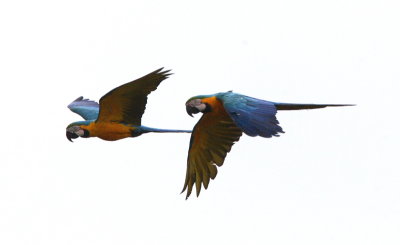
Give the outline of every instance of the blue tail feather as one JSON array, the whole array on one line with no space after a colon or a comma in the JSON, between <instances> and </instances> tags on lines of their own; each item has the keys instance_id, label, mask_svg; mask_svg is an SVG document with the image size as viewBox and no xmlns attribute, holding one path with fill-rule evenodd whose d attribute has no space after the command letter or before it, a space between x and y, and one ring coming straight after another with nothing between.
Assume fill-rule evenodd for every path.
<instances>
[{"instance_id":1,"label":"blue tail feather","mask_svg":"<svg viewBox=\"0 0 400 245\"><path fill-rule=\"evenodd\" d=\"M279 122L276 117L277 110L290 110L313 109L328 107L353 106L352 104L305 104L283 103L272 102L259 99L231 92L217 94L217 98L221 100L226 110L238 127L243 130L244 133L250 136L259 136L266 137L279 136L279 133L284 133L281 126L279 126Z\"/></svg>"},{"instance_id":2,"label":"blue tail feather","mask_svg":"<svg viewBox=\"0 0 400 245\"><path fill-rule=\"evenodd\" d=\"M138 126L136 130L140 131L142 133L156 132L157 133L190 133L193 131L189 130L184 130L168 129L164 129L154 128L143 126Z\"/></svg>"},{"instance_id":3,"label":"blue tail feather","mask_svg":"<svg viewBox=\"0 0 400 245\"><path fill-rule=\"evenodd\" d=\"M275 106L277 110L293 110L312 109L316 109L328 107L333 107L352 106L356 106L353 104L305 104L287 103L274 103Z\"/></svg>"}]
</instances>

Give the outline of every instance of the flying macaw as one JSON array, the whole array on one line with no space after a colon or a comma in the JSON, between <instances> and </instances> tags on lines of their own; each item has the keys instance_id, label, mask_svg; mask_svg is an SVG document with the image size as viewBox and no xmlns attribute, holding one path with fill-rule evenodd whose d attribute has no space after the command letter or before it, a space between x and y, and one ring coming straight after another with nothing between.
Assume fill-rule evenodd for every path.
<instances>
[{"instance_id":1,"label":"flying macaw","mask_svg":"<svg viewBox=\"0 0 400 245\"><path fill-rule=\"evenodd\" d=\"M129 137L137 137L144 133L155 132L161 133L168 132L190 133L190 130L175 130L152 128L141 125L141 118L145 109L147 101L147 97L152 91L156 90L159 84L170 75L170 70L162 71L163 67L136 80L117 87L106 94L100 99L100 103L80 97L67 106L70 110L82 116L85 120L72 123L66 127L66 138L71 141L76 138L81 137L85 138L90 137L97 137L109 141L113 141Z\"/></svg>"},{"instance_id":2,"label":"flying macaw","mask_svg":"<svg viewBox=\"0 0 400 245\"><path fill-rule=\"evenodd\" d=\"M196 186L196 193L199 197L202 183L206 190L209 184L210 179L214 179L217 174L217 166L220 167L224 162L226 155L230 151L233 144L238 141L243 132L250 136L259 136L267 138L274 136L279 136L279 133L284 133L276 117L277 110L290 110L313 109L328 107L347 106L353 106L349 104L305 104L279 103L267 101L247 96L230 91L208 95L201 95L190 98L186 103L186 111L190 115L202 112L202 117L194 127L191 137L188 153L186 178L182 192L187 189L186 199L190 196L194 183Z\"/></svg>"}]
</instances>

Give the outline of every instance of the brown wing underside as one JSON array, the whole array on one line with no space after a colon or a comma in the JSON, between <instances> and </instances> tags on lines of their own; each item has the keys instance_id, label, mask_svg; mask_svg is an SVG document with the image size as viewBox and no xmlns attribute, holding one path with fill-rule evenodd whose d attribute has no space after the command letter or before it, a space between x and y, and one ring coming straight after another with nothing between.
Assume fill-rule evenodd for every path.
<instances>
[{"instance_id":1,"label":"brown wing underside","mask_svg":"<svg viewBox=\"0 0 400 245\"><path fill-rule=\"evenodd\" d=\"M141 118L145 110L147 101L147 97L152 91L156 90L159 84L170 75L169 70L163 71L161 68L138 79L120 86L110 91L100 99L100 108L99 115L96 122L120 122L137 125L141 125Z\"/></svg>"},{"instance_id":2,"label":"brown wing underside","mask_svg":"<svg viewBox=\"0 0 400 245\"><path fill-rule=\"evenodd\" d=\"M225 111L213 111L204 114L194 128L191 137L187 163L187 169L185 183L182 192L183 192L187 189L186 199L190 196L194 184L196 184L196 191L197 197L200 193L202 183L205 189L207 189L210 179L214 179L217 174L217 166L222 166L222 165L227 154L231 149L234 142L238 141L243 132L238 128Z\"/></svg>"}]
</instances>

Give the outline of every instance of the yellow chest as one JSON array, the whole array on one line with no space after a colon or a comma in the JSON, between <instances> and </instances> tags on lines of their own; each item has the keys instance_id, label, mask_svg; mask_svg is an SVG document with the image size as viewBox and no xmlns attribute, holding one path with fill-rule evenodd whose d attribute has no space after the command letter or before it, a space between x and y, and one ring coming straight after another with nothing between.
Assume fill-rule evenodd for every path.
<instances>
[{"instance_id":1,"label":"yellow chest","mask_svg":"<svg viewBox=\"0 0 400 245\"><path fill-rule=\"evenodd\" d=\"M125 138L133 136L132 135L132 130L134 130L134 127L127 126L119 123L103 122L95 123L97 122L93 122L86 126L80 126L83 128L88 130L90 134L90 137L96 137L109 141L113 141Z\"/></svg>"}]
</instances>

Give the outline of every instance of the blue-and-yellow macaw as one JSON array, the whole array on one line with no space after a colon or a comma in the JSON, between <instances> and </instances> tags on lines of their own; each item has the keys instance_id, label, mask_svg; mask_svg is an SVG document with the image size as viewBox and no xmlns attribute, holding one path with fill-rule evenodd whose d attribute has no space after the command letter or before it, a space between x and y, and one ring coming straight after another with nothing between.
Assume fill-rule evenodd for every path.
<instances>
[{"instance_id":1,"label":"blue-and-yellow macaw","mask_svg":"<svg viewBox=\"0 0 400 245\"><path fill-rule=\"evenodd\" d=\"M181 132L190 133L190 130L175 130L152 128L141 125L141 117L144 112L147 101L147 97L152 91L156 90L159 84L170 75L170 70L162 71L163 67L138 79L120 86L110 91L100 99L100 105L96 102L80 97L67 106L69 109L83 117L85 121L74 122L67 126L66 133L67 138L71 141L76 138L81 137L85 138L90 137L97 137L104 140L113 141L129 137L137 137L144 133L155 132L163 133L166 132Z\"/></svg>"},{"instance_id":2,"label":"blue-and-yellow macaw","mask_svg":"<svg viewBox=\"0 0 400 245\"><path fill-rule=\"evenodd\" d=\"M343 106L351 106L348 104L305 104L279 103L267 101L235 93L231 91L209 95L201 95L190 98L186 103L186 111L190 115L202 112L203 115L194 128L191 136L187 162L187 169L183 192L187 189L186 199L190 196L194 184L196 184L197 197L200 193L202 184L207 189L210 179L214 179L217 174L217 167L222 166L225 158L234 143L238 141L243 132L250 136L259 136L268 138L274 136L279 136L279 133L284 133L276 117L277 110L290 110L313 109L328 107Z\"/></svg>"}]
</instances>

